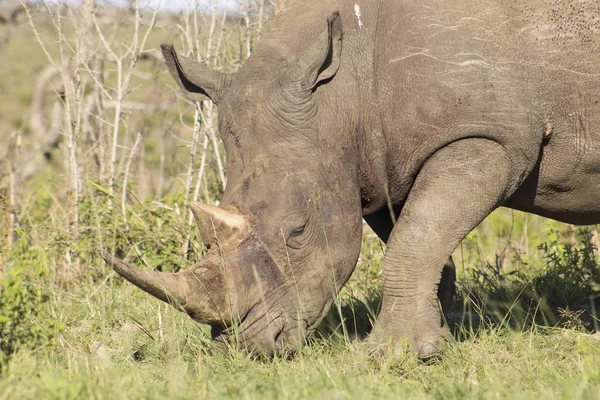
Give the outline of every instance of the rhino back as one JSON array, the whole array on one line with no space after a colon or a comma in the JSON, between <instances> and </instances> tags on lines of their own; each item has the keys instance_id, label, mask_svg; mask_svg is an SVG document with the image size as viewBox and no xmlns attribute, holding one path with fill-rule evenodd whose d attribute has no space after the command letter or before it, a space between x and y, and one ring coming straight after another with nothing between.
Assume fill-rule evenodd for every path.
<instances>
[{"instance_id":1,"label":"rhino back","mask_svg":"<svg viewBox=\"0 0 600 400\"><path fill-rule=\"evenodd\" d=\"M544 136L549 125L553 133L552 142L545 154L545 177L550 187L568 179L586 162L585 155L600 146L600 108L598 101L600 90L600 5L596 0L572 1L453 0L415 0L411 1L387 1L379 10L375 52L377 101L387 145L387 169L390 173L390 191L393 198L402 199L420 166L436 150L453 141L472 136L487 137L497 141L508 149L516 166L527 172L537 161Z\"/></svg>"}]
</instances>

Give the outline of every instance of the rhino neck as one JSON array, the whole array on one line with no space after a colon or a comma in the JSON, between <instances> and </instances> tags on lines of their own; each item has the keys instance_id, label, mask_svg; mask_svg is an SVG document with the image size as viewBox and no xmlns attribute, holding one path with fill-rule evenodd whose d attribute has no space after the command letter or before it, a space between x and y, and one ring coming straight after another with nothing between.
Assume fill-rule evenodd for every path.
<instances>
[{"instance_id":1,"label":"rhino neck","mask_svg":"<svg viewBox=\"0 0 600 400\"><path fill-rule=\"evenodd\" d=\"M330 163L328 169L331 173L340 174L340 178L348 182L348 195L355 199L362 198L364 210L368 213L370 208L382 206L385 201L386 173L386 140L382 137L379 110L377 106L374 78L375 74L374 51L376 42L379 2L366 2L356 7L357 2L341 0L330 2L308 0L304 2L290 1L278 2L278 6L270 17L258 45L248 61L239 72L241 80L251 81L266 76L274 76L281 67L281 63L296 59L306 50L310 38L325 28L325 21L334 9L339 11L344 31L340 67L334 78L317 87L314 94L317 104L317 114L313 116L318 134L313 140L318 141L318 147L325 152ZM240 157L230 157L248 163L250 156L241 153ZM230 167L227 172L234 176L236 168ZM240 164L240 176L243 168ZM234 152L235 146L230 146Z\"/></svg>"}]
</instances>

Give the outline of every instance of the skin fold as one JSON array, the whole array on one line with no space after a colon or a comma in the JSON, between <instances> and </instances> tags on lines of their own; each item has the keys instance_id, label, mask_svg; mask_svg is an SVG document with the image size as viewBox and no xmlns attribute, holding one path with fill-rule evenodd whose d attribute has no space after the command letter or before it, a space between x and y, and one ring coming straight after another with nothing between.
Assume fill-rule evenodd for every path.
<instances>
[{"instance_id":1,"label":"skin fold","mask_svg":"<svg viewBox=\"0 0 600 400\"><path fill-rule=\"evenodd\" d=\"M253 54L235 75L225 75L176 54L172 46L162 46L167 66L186 96L195 101L212 100L219 108L219 128L227 154L228 183L220 207L192 206L204 241L211 245L206 259L183 273L166 276L137 268L105 255L121 275L150 293L177 306L199 322L212 324L215 341L266 354L292 352L304 344L355 267L360 249L363 217L387 245L383 269L383 306L370 338L371 342L410 347L424 358L437 353L449 334L439 310L447 310L454 292L454 267L450 255L464 237L498 206L505 206L576 224L600 224L600 37L597 2L566 0L512 2L501 0L287 1L278 3Z\"/></svg>"}]
</instances>

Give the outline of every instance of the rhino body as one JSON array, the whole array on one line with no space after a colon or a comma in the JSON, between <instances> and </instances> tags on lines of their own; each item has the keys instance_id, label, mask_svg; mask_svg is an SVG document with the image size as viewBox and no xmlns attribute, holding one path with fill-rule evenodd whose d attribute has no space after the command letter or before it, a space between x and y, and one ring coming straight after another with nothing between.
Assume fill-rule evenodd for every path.
<instances>
[{"instance_id":1,"label":"rhino body","mask_svg":"<svg viewBox=\"0 0 600 400\"><path fill-rule=\"evenodd\" d=\"M600 11L596 0L393 0L369 1L281 1L274 11L253 54L235 75L224 75L176 54L171 46L162 46L169 70L186 95L193 100L213 100L219 108L219 126L228 158L228 184L219 207L196 204L191 206L209 250L202 262L179 274L159 274L112 259L116 270L139 287L187 312L194 320L211 324L217 343L240 343L250 351L272 353L294 350L303 345L355 268L360 249L363 217L387 244L383 270L383 305L371 335L374 342L409 343L422 357L434 354L448 334L440 316L438 296L445 308L452 295L452 285L439 285L443 270L452 281L451 254L463 238L498 206L505 206L575 224L600 224Z\"/></svg>"}]
</instances>

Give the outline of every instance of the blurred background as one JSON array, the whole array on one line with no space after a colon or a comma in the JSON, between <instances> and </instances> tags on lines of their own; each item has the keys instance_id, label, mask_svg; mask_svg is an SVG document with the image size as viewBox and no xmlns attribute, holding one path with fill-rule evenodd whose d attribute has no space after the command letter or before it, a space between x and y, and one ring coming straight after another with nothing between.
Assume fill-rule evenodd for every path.
<instances>
[{"instance_id":1,"label":"blurred background","mask_svg":"<svg viewBox=\"0 0 600 400\"><path fill-rule=\"evenodd\" d=\"M192 200L217 201L225 183L225 158L215 121L216 109L210 104L195 104L184 99L163 64L159 43L174 43L180 53L204 62L221 71L235 72L252 51L265 20L273 5L270 1L219 1L192 2L107 2L0 2L0 55L2 62L0 85L0 179L3 205L11 217L2 219L2 230L8 233L5 243L14 244L29 222L41 217L54 227L61 226L68 244L62 251L70 267L81 264L81 250L77 244L110 228L90 218L102 208L110 214L111 225L121 220L128 226L130 207L143 204L166 213L179 204L175 214L188 216L187 207ZM185 246L182 255L187 258L190 246Z\"/></svg>"}]
</instances>

